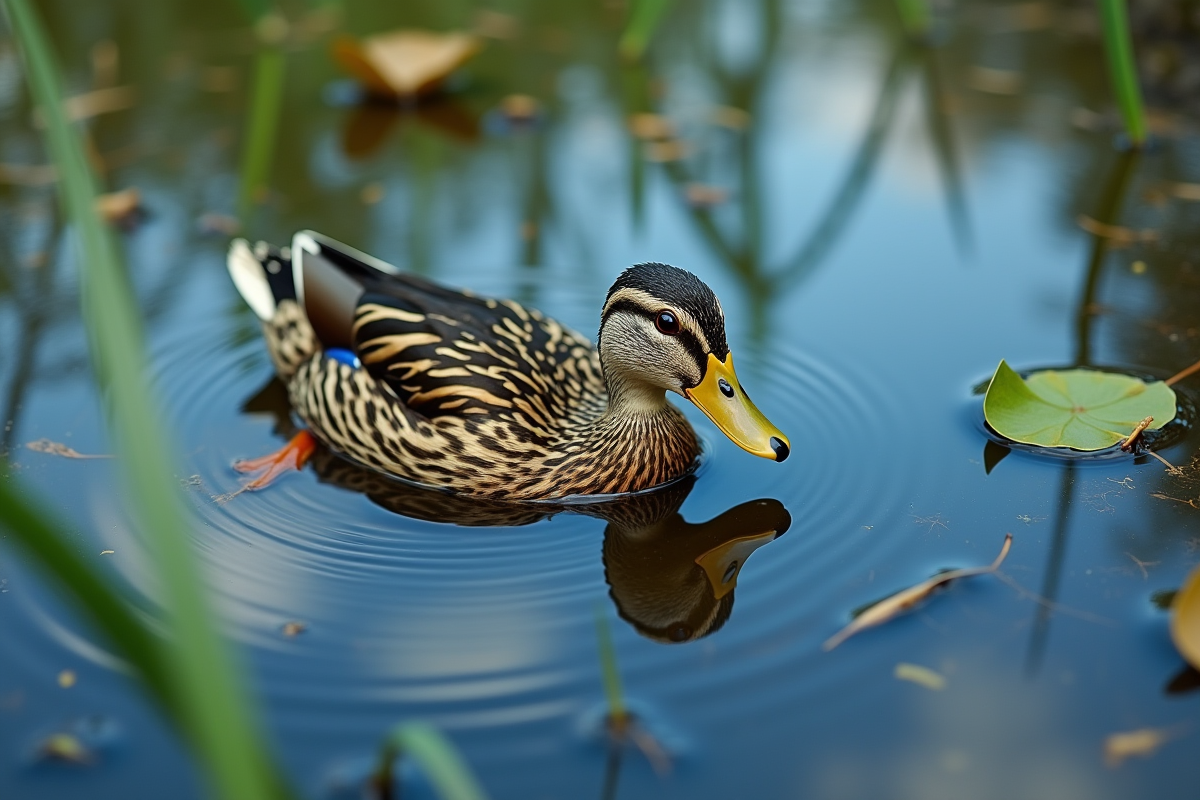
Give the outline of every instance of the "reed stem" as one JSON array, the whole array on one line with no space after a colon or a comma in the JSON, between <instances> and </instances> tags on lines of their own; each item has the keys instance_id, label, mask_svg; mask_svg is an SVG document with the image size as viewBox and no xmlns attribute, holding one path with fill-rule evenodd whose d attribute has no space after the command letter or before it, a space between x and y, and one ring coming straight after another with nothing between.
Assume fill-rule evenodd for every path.
<instances>
[{"instance_id":1,"label":"reed stem","mask_svg":"<svg viewBox=\"0 0 1200 800\"><path fill-rule=\"evenodd\" d=\"M1135 149L1143 147L1148 137L1143 104L1136 68L1125 0L1099 0L1105 45L1113 87L1131 144Z\"/></svg>"}]
</instances>

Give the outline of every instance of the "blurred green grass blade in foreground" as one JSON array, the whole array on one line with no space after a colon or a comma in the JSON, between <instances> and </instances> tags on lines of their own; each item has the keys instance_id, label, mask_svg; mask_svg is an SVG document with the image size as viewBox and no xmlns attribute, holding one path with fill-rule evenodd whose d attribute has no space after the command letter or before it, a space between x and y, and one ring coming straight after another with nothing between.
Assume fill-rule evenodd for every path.
<instances>
[{"instance_id":1,"label":"blurred green grass blade in foreground","mask_svg":"<svg viewBox=\"0 0 1200 800\"><path fill-rule=\"evenodd\" d=\"M97 630L101 631L146 683L154 697L172 717L178 710L175 705L170 678L162 657L160 644L129 606L101 575L76 554L72 541L62 528L16 494L14 481L10 475L0 478L0 523L10 534L9 541L14 541L41 566L43 572L56 579L63 594L74 600L76 608Z\"/></svg>"},{"instance_id":2,"label":"blurred green grass blade in foreground","mask_svg":"<svg viewBox=\"0 0 1200 800\"><path fill-rule=\"evenodd\" d=\"M412 722L399 725L388 734L383 746L375 779L379 798L391 798L396 759L411 759L423 772L434 786L442 800L486 800L487 797L468 766L451 743L435 729L425 723Z\"/></svg>"},{"instance_id":3,"label":"blurred green grass blade in foreground","mask_svg":"<svg viewBox=\"0 0 1200 800\"><path fill-rule=\"evenodd\" d=\"M1131 144L1136 148L1143 146L1147 138L1147 130L1141 93L1134 59L1132 37L1129 29L1127 8L1124 0L1099 0L1105 44L1113 86Z\"/></svg>"},{"instance_id":4,"label":"blurred green grass blade in foreground","mask_svg":"<svg viewBox=\"0 0 1200 800\"><path fill-rule=\"evenodd\" d=\"M635 61L641 58L662 19L671 3L671 0L632 0L629 22L619 41L619 52L622 57L630 61Z\"/></svg>"},{"instance_id":5,"label":"blurred green grass blade in foreground","mask_svg":"<svg viewBox=\"0 0 1200 800\"><path fill-rule=\"evenodd\" d=\"M157 410L151 398L137 308L112 235L95 213L95 185L79 136L64 115L59 76L43 28L26 0L3 0L13 29L20 45L33 97L45 116L47 146L60 174L59 197L77 236L83 313L95 372L106 399L111 435L121 457L127 489L138 527L148 541L149 562L155 570L168 625L167 639L162 646L162 666L188 739L199 752L218 796L235 800L279 797L281 785L271 770L249 703L209 608L193 550L187 537L188 523Z\"/></svg>"}]
</instances>

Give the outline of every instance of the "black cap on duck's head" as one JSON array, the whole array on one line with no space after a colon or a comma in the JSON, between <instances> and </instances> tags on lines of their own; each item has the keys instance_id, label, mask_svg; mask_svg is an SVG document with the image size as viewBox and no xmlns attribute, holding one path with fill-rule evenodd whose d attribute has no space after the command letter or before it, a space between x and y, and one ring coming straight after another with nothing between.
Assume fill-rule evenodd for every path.
<instances>
[{"instance_id":1,"label":"black cap on duck's head","mask_svg":"<svg viewBox=\"0 0 1200 800\"><path fill-rule=\"evenodd\" d=\"M728 438L752 454L782 462L791 451L787 438L756 408L738 382L726 337L723 311L718 298L706 284L690 272L660 263L643 263L625 270L609 290L600 321L599 352L613 405L634 409L656 409L665 402L664 391L674 391L698 406Z\"/></svg>"}]
</instances>

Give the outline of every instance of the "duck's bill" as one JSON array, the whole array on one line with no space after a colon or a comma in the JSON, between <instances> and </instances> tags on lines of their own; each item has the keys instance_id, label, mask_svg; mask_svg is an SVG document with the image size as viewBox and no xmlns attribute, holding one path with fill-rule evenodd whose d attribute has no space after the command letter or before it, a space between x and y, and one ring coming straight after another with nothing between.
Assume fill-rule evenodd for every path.
<instances>
[{"instance_id":1,"label":"duck's bill","mask_svg":"<svg viewBox=\"0 0 1200 800\"><path fill-rule=\"evenodd\" d=\"M779 461L785 460L791 451L788 438L767 419L754 405L741 387L733 367L732 353L722 363L714 354L709 353L706 373L701 383L694 388L685 390L685 396L705 413L728 438L748 452L758 456Z\"/></svg>"}]
</instances>

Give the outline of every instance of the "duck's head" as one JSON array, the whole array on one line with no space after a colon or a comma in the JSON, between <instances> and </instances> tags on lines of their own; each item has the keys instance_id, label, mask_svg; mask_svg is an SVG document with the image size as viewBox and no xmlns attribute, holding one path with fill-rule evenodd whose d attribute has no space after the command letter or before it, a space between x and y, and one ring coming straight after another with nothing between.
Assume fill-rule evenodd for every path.
<instances>
[{"instance_id":1,"label":"duck's head","mask_svg":"<svg viewBox=\"0 0 1200 800\"><path fill-rule=\"evenodd\" d=\"M633 266L621 274L610 289L602 313L599 337L599 354L613 402L654 410L665 402L664 391L672 391L692 401L733 442L754 455L782 462L790 453L789 439L756 408L737 379L726 338L723 311L713 291L700 279L684 270L655 262Z\"/></svg>"}]
</instances>

